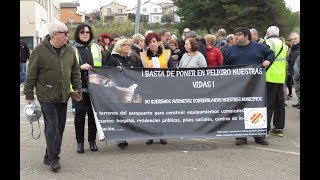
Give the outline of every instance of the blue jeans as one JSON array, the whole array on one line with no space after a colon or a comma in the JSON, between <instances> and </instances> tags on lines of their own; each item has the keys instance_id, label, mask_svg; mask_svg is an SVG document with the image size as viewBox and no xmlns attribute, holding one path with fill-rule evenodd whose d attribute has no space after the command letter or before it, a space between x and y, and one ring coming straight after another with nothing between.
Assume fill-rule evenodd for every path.
<instances>
[{"instance_id":1,"label":"blue jeans","mask_svg":"<svg viewBox=\"0 0 320 180\"><path fill-rule=\"evenodd\" d=\"M21 86L22 82L23 84L26 78L26 63L20 63L20 84Z\"/></svg>"}]
</instances>

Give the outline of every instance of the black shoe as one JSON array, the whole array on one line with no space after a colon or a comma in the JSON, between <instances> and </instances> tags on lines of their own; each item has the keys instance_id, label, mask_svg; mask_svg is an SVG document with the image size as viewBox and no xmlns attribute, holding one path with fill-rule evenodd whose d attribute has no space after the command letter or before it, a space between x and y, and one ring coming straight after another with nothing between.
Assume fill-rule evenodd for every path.
<instances>
[{"instance_id":1,"label":"black shoe","mask_svg":"<svg viewBox=\"0 0 320 180\"><path fill-rule=\"evenodd\" d=\"M298 104L297 109L300 109L300 105L299 106Z\"/></svg>"},{"instance_id":2,"label":"black shoe","mask_svg":"<svg viewBox=\"0 0 320 180\"><path fill-rule=\"evenodd\" d=\"M262 145L269 145L269 143L266 139L265 137L254 137L256 143Z\"/></svg>"},{"instance_id":3,"label":"black shoe","mask_svg":"<svg viewBox=\"0 0 320 180\"><path fill-rule=\"evenodd\" d=\"M118 143L118 148L123 149L125 149L128 145L129 144L125 141L122 141Z\"/></svg>"},{"instance_id":4,"label":"black shoe","mask_svg":"<svg viewBox=\"0 0 320 180\"><path fill-rule=\"evenodd\" d=\"M51 165L49 163L48 156L44 156L44 158L43 163L47 165ZM60 159L60 157L57 158Z\"/></svg>"},{"instance_id":5,"label":"black shoe","mask_svg":"<svg viewBox=\"0 0 320 180\"><path fill-rule=\"evenodd\" d=\"M47 158L44 158L43 163L47 165L49 165L49 162Z\"/></svg>"},{"instance_id":6,"label":"black shoe","mask_svg":"<svg viewBox=\"0 0 320 180\"><path fill-rule=\"evenodd\" d=\"M89 146L91 151L98 151L98 149L96 143L97 142L89 142Z\"/></svg>"},{"instance_id":7,"label":"black shoe","mask_svg":"<svg viewBox=\"0 0 320 180\"><path fill-rule=\"evenodd\" d=\"M284 101L284 106L288 106L287 105Z\"/></svg>"},{"instance_id":8,"label":"black shoe","mask_svg":"<svg viewBox=\"0 0 320 180\"><path fill-rule=\"evenodd\" d=\"M53 172L57 172L60 168L61 170L61 167L59 163L59 161L60 160L57 159L53 160L50 162L49 163L51 167L51 169Z\"/></svg>"},{"instance_id":9,"label":"black shoe","mask_svg":"<svg viewBox=\"0 0 320 180\"><path fill-rule=\"evenodd\" d=\"M148 145L151 145L153 143L153 139L150 139L146 141L147 146Z\"/></svg>"},{"instance_id":10,"label":"black shoe","mask_svg":"<svg viewBox=\"0 0 320 180\"><path fill-rule=\"evenodd\" d=\"M236 138L236 140L235 144L238 145L242 145L247 144L247 138Z\"/></svg>"},{"instance_id":11,"label":"black shoe","mask_svg":"<svg viewBox=\"0 0 320 180\"><path fill-rule=\"evenodd\" d=\"M84 153L84 143L78 143L77 146L77 153Z\"/></svg>"},{"instance_id":12,"label":"black shoe","mask_svg":"<svg viewBox=\"0 0 320 180\"><path fill-rule=\"evenodd\" d=\"M167 144L167 140L165 139L160 139L160 144L165 145Z\"/></svg>"}]
</instances>

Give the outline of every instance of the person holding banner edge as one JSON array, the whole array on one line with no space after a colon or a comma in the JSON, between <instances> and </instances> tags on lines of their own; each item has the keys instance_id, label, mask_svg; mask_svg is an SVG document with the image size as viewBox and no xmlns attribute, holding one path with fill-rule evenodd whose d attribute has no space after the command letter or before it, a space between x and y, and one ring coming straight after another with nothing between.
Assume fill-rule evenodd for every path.
<instances>
[{"instance_id":1,"label":"person holding banner edge","mask_svg":"<svg viewBox=\"0 0 320 180\"><path fill-rule=\"evenodd\" d=\"M141 60L144 68L173 68L174 66L173 61L171 57L171 53L170 49L162 49L160 45L161 39L159 35L157 33L151 32L145 38L145 45L148 47L147 51L141 52L140 53ZM160 143L164 145L168 143L166 139L160 139ZM147 145L151 145L153 143L153 139L148 139L146 142Z\"/></svg>"},{"instance_id":2,"label":"person holding banner edge","mask_svg":"<svg viewBox=\"0 0 320 180\"><path fill-rule=\"evenodd\" d=\"M125 67L131 68L134 67L143 67L142 63L140 59L135 59L131 56L129 56L129 55L131 51L131 42L127 39L121 39L117 41L113 48L109 59L106 65L109 66L111 66L118 67L120 71L122 71L124 66ZM128 145L127 141L125 140L118 140L117 143L118 148L123 149L125 149Z\"/></svg>"},{"instance_id":3,"label":"person holding banner edge","mask_svg":"<svg viewBox=\"0 0 320 180\"><path fill-rule=\"evenodd\" d=\"M76 54L76 57L80 67L82 86L83 93L81 101L75 102L75 112L74 121L76 137L77 145L77 153L84 153L84 140L85 118L87 113L88 119L88 138L89 146L91 151L99 151L95 142L97 130L90 97L88 87L88 71L92 69L92 65L98 67L105 64L104 58L102 55L101 47L97 44L93 42L94 37L92 29L90 25L85 23L80 23L77 27L75 31L74 38L74 42L72 45Z\"/></svg>"},{"instance_id":4,"label":"person holding banner edge","mask_svg":"<svg viewBox=\"0 0 320 180\"><path fill-rule=\"evenodd\" d=\"M265 68L269 67L275 59L275 55L273 51L266 45L261 43L251 42L251 33L249 29L245 27L240 27L235 30L235 35L237 44L231 47L227 50L226 55L223 62L223 65L241 65L256 64L261 65ZM257 144L265 145L269 145L269 142L267 141L265 136L255 136L254 139ZM242 145L247 144L247 137L237 137L235 145Z\"/></svg>"}]
</instances>

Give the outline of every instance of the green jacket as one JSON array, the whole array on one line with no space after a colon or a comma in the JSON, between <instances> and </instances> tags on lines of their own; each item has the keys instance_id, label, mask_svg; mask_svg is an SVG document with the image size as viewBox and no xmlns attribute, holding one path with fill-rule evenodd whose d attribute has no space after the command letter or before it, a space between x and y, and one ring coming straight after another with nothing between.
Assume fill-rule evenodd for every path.
<instances>
[{"instance_id":1,"label":"green jacket","mask_svg":"<svg viewBox=\"0 0 320 180\"><path fill-rule=\"evenodd\" d=\"M33 50L29 59L25 83L23 92L26 96L27 100L34 100L34 87L36 88L36 92L37 98L39 102L66 103L70 97L70 83L73 85L73 89L78 90L82 94L81 90L82 86L81 82L79 65L77 61L75 53L72 47L68 44L61 47L60 56L57 54L49 42L50 38L48 34L43 41Z\"/></svg>"}]
</instances>

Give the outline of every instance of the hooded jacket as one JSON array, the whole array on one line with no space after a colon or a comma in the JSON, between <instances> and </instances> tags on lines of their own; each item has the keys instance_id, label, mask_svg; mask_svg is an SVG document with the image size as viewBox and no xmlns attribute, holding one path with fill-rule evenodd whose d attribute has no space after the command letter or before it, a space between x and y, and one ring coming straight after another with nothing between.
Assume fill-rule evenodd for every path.
<instances>
[{"instance_id":1,"label":"hooded jacket","mask_svg":"<svg viewBox=\"0 0 320 180\"><path fill-rule=\"evenodd\" d=\"M23 92L26 96L26 99L30 100L34 100L34 86L36 89L36 94L39 102L65 103L69 101L70 95L70 82L73 86L73 90L77 90L81 93L81 87L80 70L79 65L76 59L75 53L72 47L68 44L62 45L59 56L49 42L50 38L48 34L43 41L32 51L29 61L25 84Z\"/></svg>"}]
</instances>

